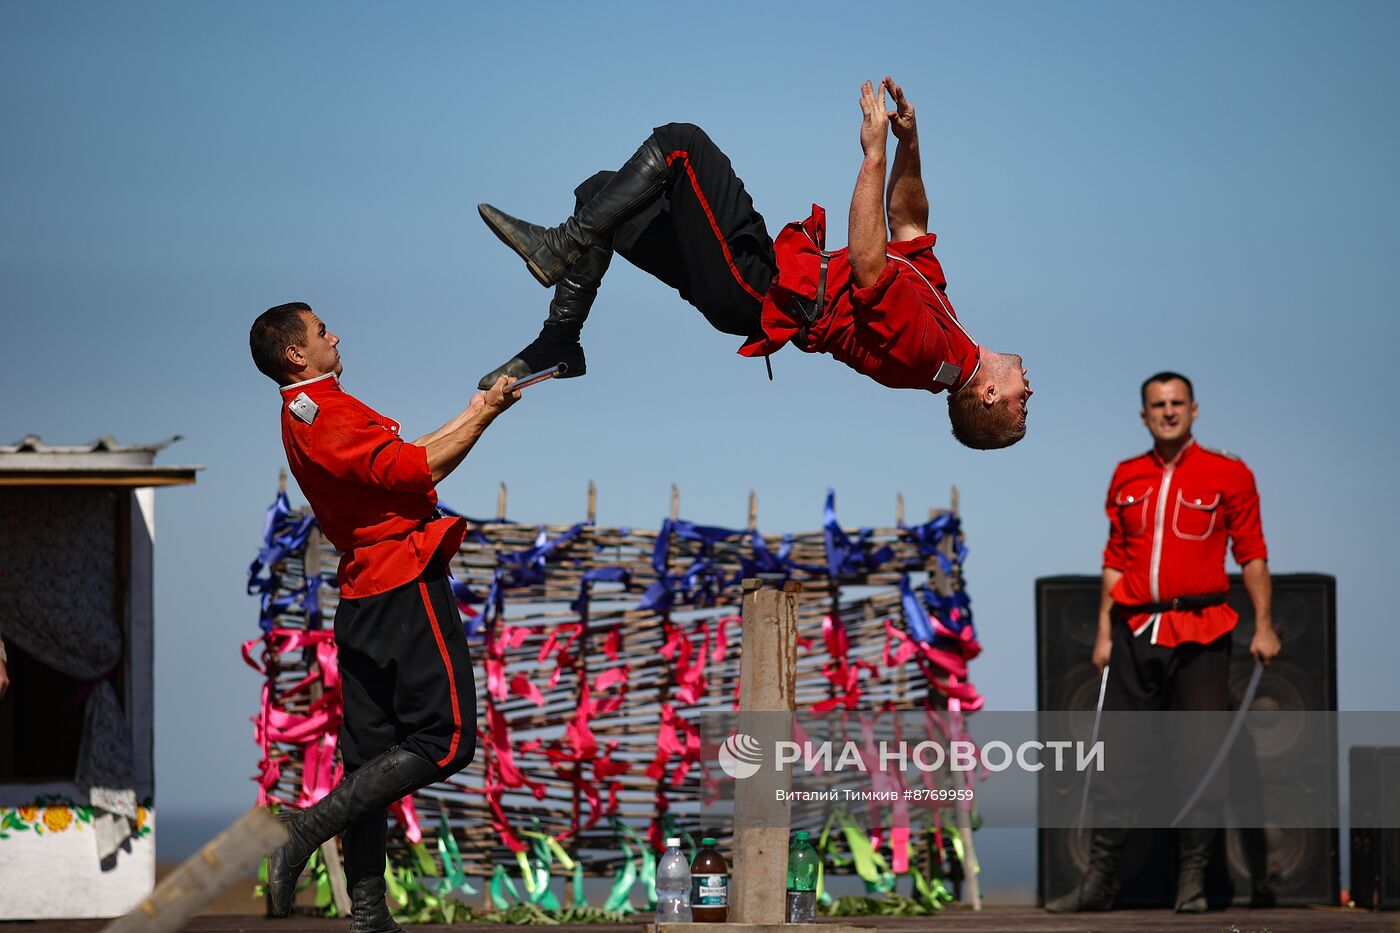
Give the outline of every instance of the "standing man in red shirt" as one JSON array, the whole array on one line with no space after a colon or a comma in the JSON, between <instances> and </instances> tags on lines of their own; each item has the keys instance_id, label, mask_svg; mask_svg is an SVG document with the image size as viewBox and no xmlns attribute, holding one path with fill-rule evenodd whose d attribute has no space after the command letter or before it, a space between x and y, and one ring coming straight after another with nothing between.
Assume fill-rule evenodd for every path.
<instances>
[{"instance_id":1,"label":"standing man in red shirt","mask_svg":"<svg viewBox=\"0 0 1400 933\"><path fill-rule=\"evenodd\" d=\"M825 212L817 205L806 221L787 225L774 242L727 156L696 126L679 122L658 127L619 171L598 173L575 189L575 213L556 228L539 228L482 203L478 209L492 231L523 258L534 277L556 291L539 336L515 357L481 380L483 389L503 373L517 378L564 362L571 377L586 372L580 333L614 252L672 287L719 331L748 338L739 353L766 358L791 341L802 351L826 353L885 386L948 393L948 412L955 436L966 446L987 450L1011 445L1024 436L1030 390L1021 357L983 348L965 331L946 296L946 280L932 248L914 108L889 76L876 92L870 81L862 85L860 142L864 155L850 209L847 249L825 250ZM888 210L885 206L887 138L891 129L898 143L888 180ZM884 109L887 89L897 104L894 112Z\"/></svg>"},{"instance_id":2,"label":"standing man in red shirt","mask_svg":"<svg viewBox=\"0 0 1400 933\"><path fill-rule=\"evenodd\" d=\"M1099 628L1092 659L1098 669L1109 668L1103 707L1105 711L1227 711L1231 636L1239 616L1226 602L1229 583L1224 564L1227 538L1255 612L1255 633L1249 649L1256 659L1269 664L1281 648L1271 618L1271 584L1254 475L1239 458L1198 445L1191 434L1198 408L1189 379L1172 371L1151 376L1141 387L1142 419L1154 441L1154 449L1118 464L1105 501L1110 531L1103 558L1103 581ZM1102 827L1093 833L1090 868L1079 888L1046 906L1054 912L1111 909L1117 888L1117 866L1127 829ZM1176 911L1194 913L1206 910L1204 882L1214 829L1180 828ZM1122 824L1142 786L1135 769L1111 776L1103 781L1102 795L1107 821ZM1188 788L1193 775L1203 775L1216 748L1200 736L1185 750ZM1206 812L1217 816L1224 794L1224 781L1215 779L1201 799Z\"/></svg>"},{"instance_id":3,"label":"standing man in red shirt","mask_svg":"<svg viewBox=\"0 0 1400 933\"><path fill-rule=\"evenodd\" d=\"M503 376L488 391L476 393L467 408L441 428L410 443L399 437L399 425L347 393L341 386L339 340L307 304L298 302L274 307L258 317L251 328L250 347L257 367L280 385L282 434L289 465L327 538L342 554L339 569L341 596L334 623L344 702L341 749L346 774L340 785L306 811L284 811L290 841L269 856L268 884L272 913L285 917L290 911L298 877L312 851L340 833L352 903L352 933L398 933L386 907L384 881L387 808L394 801L463 769L473 758L475 746L475 688L467 642L445 569L463 539L465 521L438 513L435 486L461 463L488 425L517 399Z\"/></svg>"}]
</instances>

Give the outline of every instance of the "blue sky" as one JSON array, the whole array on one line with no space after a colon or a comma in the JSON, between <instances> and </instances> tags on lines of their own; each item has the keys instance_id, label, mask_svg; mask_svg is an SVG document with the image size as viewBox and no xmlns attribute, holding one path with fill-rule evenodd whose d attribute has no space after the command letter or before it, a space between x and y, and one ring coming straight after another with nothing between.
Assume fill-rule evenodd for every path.
<instances>
[{"instance_id":1,"label":"blue sky","mask_svg":"<svg viewBox=\"0 0 1400 933\"><path fill-rule=\"evenodd\" d=\"M601 523L658 523L678 483L685 518L740 525L751 487L766 531L817 528L824 488L835 487L846 523L888 524L901 491L915 516L959 485L971 552L968 575L985 652L973 669L992 709L1033 707L1033 579L1051 573L1096 572L1106 526L1100 504L1114 463L1147 446L1135 391L1144 375L1168 367L1192 375L1201 405L1198 438L1242 455L1257 473L1274 570L1334 573L1338 579L1340 698L1344 709L1400 709L1389 538L1396 521L1392 372L1398 326L1389 287L1397 253L1400 7L1383 3L892 3L875 12L844 4L646 4L56 3L0 5L0 314L0 439L79 443L108 432L133 443L184 434L161 462L205 464L198 486L158 494L157 750L162 814L243 809L253 798L255 675L238 660L237 643L256 633L256 608L242 584L282 462L274 389L248 361L246 329L259 310L292 298L309 301L342 337L347 387L418 435L464 406L478 377L533 337L548 297L475 218L479 200L543 222L563 216L577 181L626 158L653 124L699 122L730 155L773 230L822 202L839 244L858 161L858 83L893 73L918 109L934 229L953 302L972 334L991 347L1024 354L1036 390L1029 439L1006 453L965 452L948 436L942 399L883 389L827 359L786 350L774 358L775 382L666 289L620 261L612 267L587 332L589 376L532 390L442 487L443 498L468 513L491 513L503 479L517 520L567 522L583 518L587 480L598 482Z\"/></svg>"}]
</instances>

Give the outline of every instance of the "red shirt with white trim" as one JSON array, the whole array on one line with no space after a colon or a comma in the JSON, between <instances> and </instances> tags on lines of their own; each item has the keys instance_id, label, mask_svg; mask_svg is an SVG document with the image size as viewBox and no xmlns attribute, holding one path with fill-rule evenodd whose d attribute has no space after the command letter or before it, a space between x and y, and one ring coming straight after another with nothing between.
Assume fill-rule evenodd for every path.
<instances>
[{"instance_id":1,"label":"red shirt with white trim","mask_svg":"<svg viewBox=\"0 0 1400 933\"><path fill-rule=\"evenodd\" d=\"M921 389L936 393L961 388L977 372L978 346L962 327L945 295L946 279L932 249L937 236L929 234L911 240L888 243L886 264L875 282L863 289L855 286L846 248L829 252L823 313L809 326L806 352L824 352L887 387ZM750 339L739 351L743 356L768 356L799 335L803 316L798 304L811 304L817 296L825 231L825 211L815 204L809 219L788 224L774 241L778 273L764 298L761 334Z\"/></svg>"},{"instance_id":2,"label":"red shirt with white trim","mask_svg":"<svg viewBox=\"0 0 1400 933\"><path fill-rule=\"evenodd\" d=\"M334 373L282 388L282 436L290 468L327 538L342 554L339 567L341 594L348 598L361 598L385 592L416 579L435 556L450 557L462 543L466 522L458 517L441 517L436 513L437 497L425 449L399 438L400 426L344 391ZM303 395L311 404L297 402Z\"/></svg>"},{"instance_id":3,"label":"red shirt with white trim","mask_svg":"<svg viewBox=\"0 0 1400 933\"><path fill-rule=\"evenodd\" d=\"M1252 471L1238 458L1200 446L1193 439L1169 465L1154 450L1121 462L1113 475L1105 504L1110 528L1102 565L1124 573L1110 595L1117 604L1139 605L1188 596L1228 592L1225 558L1227 538L1237 564L1268 557L1261 523L1259 497ZM1150 627L1153 643L1169 647L1188 642L1209 643L1234 628L1239 615L1224 604L1197 610L1177 610L1129 616L1127 623L1139 634Z\"/></svg>"}]
</instances>

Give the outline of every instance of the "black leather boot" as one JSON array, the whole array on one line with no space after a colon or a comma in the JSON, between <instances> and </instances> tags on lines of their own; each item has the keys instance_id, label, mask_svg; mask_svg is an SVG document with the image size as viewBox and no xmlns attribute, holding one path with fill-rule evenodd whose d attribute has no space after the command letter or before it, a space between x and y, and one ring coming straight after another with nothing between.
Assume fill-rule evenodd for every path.
<instances>
[{"instance_id":1,"label":"black leather boot","mask_svg":"<svg viewBox=\"0 0 1400 933\"><path fill-rule=\"evenodd\" d=\"M489 389L502 374L517 380L562 363L568 368L559 379L583 375L586 371L586 362L580 340L581 330L596 297L601 281L609 266L612 256L612 249L603 245L593 245L583 252L559 281L545 321L537 338L509 361L482 377L478 388Z\"/></svg>"},{"instance_id":2,"label":"black leather boot","mask_svg":"<svg viewBox=\"0 0 1400 933\"><path fill-rule=\"evenodd\" d=\"M1045 910L1054 913L1101 911L1111 911L1119 885L1117 875L1120 858L1127 835L1126 829L1102 829L1094 831L1091 844L1089 867L1078 887L1045 904Z\"/></svg>"},{"instance_id":3,"label":"black leather boot","mask_svg":"<svg viewBox=\"0 0 1400 933\"><path fill-rule=\"evenodd\" d=\"M390 803L436 780L439 770L436 765L402 748L394 747L348 775L322 800L304 811L285 811L278 816L288 825L289 841L269 854L268 873L268 893L271 912L278 918L290 914L298 878L311 854L321 845L370 813L384 811Z\"/></svg>"},{"instance_id":4,"label":"black leather boot","mask_svg":"<svg viewBox=\"0 0 1400 933\"><path fill-rule=\"evenodd\" d=\"M386 900L386 884L385 880L387 821L385 811L377 811L347 826L341 837L346 879L351 899L351 914L350 933L403 933L403 929L391 916Z\"/></svg>"},{"instance_id":5,"label":"black leather boot","mask_svg":"<svg viewBox=\"0 0 1400 933\"><path fill-rule=\"evenodd\" d=\"M1192 828L1178 829L1178 878L1175 911L1181 913L1203 913L1209 910L1205 892L1205 879L1216 831L1212 829Z\"/></svg>"},{"instance_id":6,"label":"black leather boot","mask_svg":"<svg viewBox=\"0 0 1400 933\"><path fill-rule=\"evenodd\" d=\"M649 137L638 150L588 202L578 207L572 216L556 227L546 228L512 217L487 204L478 204L479 214L498 238L521 256L536 279L546 286L553 286L588 247L608 241L611 230L648 204L662 192L670 178L670 171L663 152L654 137Z\"/></svg>"}]
</instances>

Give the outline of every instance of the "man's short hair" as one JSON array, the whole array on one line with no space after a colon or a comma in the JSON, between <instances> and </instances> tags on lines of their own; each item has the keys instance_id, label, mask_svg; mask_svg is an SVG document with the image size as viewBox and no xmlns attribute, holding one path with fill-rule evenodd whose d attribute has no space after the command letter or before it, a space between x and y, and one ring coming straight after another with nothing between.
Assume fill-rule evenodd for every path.
<instances>
[{"instance_id":1,"label":"man's short hair","mask_svg":"<svg viewBox=\"0 0 1400 933\"><path fill-rule=\"evenodd\" d=\"M285 350L288 346L305 344L307 335L305 313L311 312L310 306L303 302L290 302L268 309L257 317L250 330L250 348L255 365L261 372L281 385L287 381Z\"/></svg>"},{"instance_id":2,"label":"man's short hair","mask_svg":"<svg viewBox=\"0 0 1400 933\"><path fill-rule=\"evenodd\" d=\"M1146 390L1151 383L1164 383L1176 380L1182 381L1188 389L1188 398L1194 402L1194 390L1190 379L1183 375L1172 371L1163 371L1153 375L1143 382L1140 391L1142 406L1146 408Z\"/></svg>"},{"instance_id":3,"label":"man's short hair","mask_svg":"<svg viewBox=\"0 0 1400 933\"><path fill-rule=\"evenodd\" d=\"M1026 432L1026 423L1011 411L1011 399L998 399L992 406L985 405L975 392L964 386L965 390L948 395L948 411L953 434L960 443L972 449L989 450L1008 447L1022 439Z\"/></svg>"}]
</instances>

